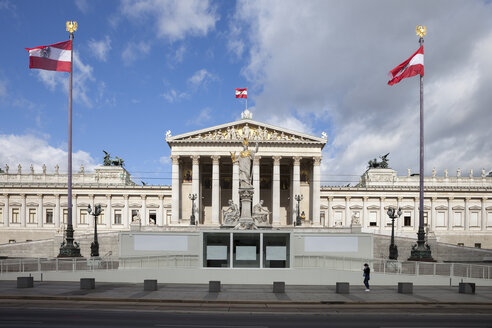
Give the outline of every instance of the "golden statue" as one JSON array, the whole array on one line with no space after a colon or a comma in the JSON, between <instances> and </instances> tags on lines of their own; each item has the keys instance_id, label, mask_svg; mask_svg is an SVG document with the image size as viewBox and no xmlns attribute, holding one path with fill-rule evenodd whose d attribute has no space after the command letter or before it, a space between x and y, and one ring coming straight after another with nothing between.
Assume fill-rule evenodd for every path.
<instances>
[{"instance_id":1,"label":"golden statue","mask_svg":"<svg viewBox=\"0 0 492 328\"><path fill-rule=\"evenodd\" d=\"M71 33L75 32L77 29L78 25L76 21L67 21L66 24L66 31L67 31Z\"/></svg>"}]
</instances>

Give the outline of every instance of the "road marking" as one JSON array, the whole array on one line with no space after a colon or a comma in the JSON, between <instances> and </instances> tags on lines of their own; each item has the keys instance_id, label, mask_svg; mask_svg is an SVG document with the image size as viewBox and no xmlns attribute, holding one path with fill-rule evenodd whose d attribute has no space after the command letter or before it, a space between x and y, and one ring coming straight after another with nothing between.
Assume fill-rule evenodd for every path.
<instances>
[{"instance_id":1,"label":"road marking","mask_svg":"<svg viewBox=\"0 0 492 328\"><path fill-rule=\"evenodd\" d=\"M232 325L200 325L180 324L157 324L154 326L159 327L190 327L217 328L268 328L268 326L262 326Z\"/></svg>"}]
</instances>

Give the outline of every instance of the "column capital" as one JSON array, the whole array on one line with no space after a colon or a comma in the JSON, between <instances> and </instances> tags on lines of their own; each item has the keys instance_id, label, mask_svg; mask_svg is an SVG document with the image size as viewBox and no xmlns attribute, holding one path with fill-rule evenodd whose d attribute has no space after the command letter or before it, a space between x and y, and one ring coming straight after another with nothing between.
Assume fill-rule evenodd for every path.
<instances>
[{"instance_id":1,"label":"column capital","mask_svg":"<svg viewBox=\"0 0 492 328\"><path fill-rule=\"evenodd\" d=\"M488 199L489 198L484 196L480 199L483 201L487 201Z\"/></svg>"},{"instance_id":2,"label":"column capital","mask_svg":"<svg viewBox=\"0 0 492 328\"><path fill-rule=\"evenodd\" d=\"M454 197L450 197L449 196L448 201L453 201L454 199Z\"/></svg>"},{"instance_id":3,"label":"column capital","mask_svg":"<svg viewBox=\"0 0 492 328\"><path fill-rule=\"evenodd\" d=\"M94 194L88 194L88 196L90 199L94 198Z\"/></svg>"},{"instance_id":4,"label":"column capital","mask_svg":"<svg viewBox=\"0 0 492 328\"><path fill-rule=\"evenodd\" d=\"M220 155L213 155L211 156L213 164L215 165L219 164Z\"/></svg>"},{"instance_id":5,"label":"column capital","mask_svg":"<svg viewBox=\"0 0 492 328\"><path fill-rule=\"evenodd\" d=\"M164 195L158 195L159 200L162 200L164 197Z\"/></svg>"},{"instance_id":6,"label":"column capital","mask_svg":"<svg viewBox=\"0 0 492 328\"><path fill-rule=\"evenodd\" d=\"M272 157L274 161L274 165L279 165L280 163L280 161L282 157L280 156L274 156Z\"/></svg>"},{"instance_id":7,"label":"column capital","mask_svg":"<svg viewBox=\"0 0 492 328\"><path fill-rule=\"evenodd\" d=\"M366 201L370 198L367 196L363 196L363 200Z\"/></svg>"},{"instance_id":8,"label":"column capital","mask_svg":"<svg viewBox=\"0 0 492 328\"><path fill-rule=\"evenodd\" d=\"M293 164L297 166L300 165L300 162L302 158L301 156L294 156L293 159Z\"/></svg>"},{"instance_id":9,"label":"column capital","mask_svg":"<svg viewBox=\"0 0 492 328\"><path fill-rule=\"evenodd\" d=\"M313 157L314 163L313 161L313 165L318 166L319 166L322 158L321 156L315 156L317 157Z\"/></svg>"},{"instance_id":10,"label":"column capital","mask_svg":"<svg viewBox=\"0 0 492 328\"><path fill-rule=\"evenodd\" d=\"M199 163L200 155L193 155L191 156L192 160L192 164L194 165L198 165Z\"/></svg>"},{"instance_id":11,"label":"column capital","mask_svg":"<svg viewBox=\"0 0 492 328\"><path fill-rule=\"evenodd\" d=\"M146 200L147 195L141 195L141 199L144 200Z\"/></svg>"},{"instance_id":12,"label":"column capital","mask_svg":"<svg viewBox=\"0 0 492 328\"><path fill-rule=\"evenodd\" d=\"M262 156L256 155L255 155L253 163L256 165L258 165L260 163L261 157Z\"/></svg>"},{"instance_id":13,"label":"column capital","mask_svg":"<svg viewBox=\"0 0 492 328\"><path fill-rule=\"evenodd\" d=\"M26 195L27 194L23 193L18 194L22 197L26 197Z\"/></svg>"},{"instance_id":14,"label":"column capital","mask_svg":"<svg viewBox=\"0 0 492 328\"><path fill-rule=\"evenodd\" d=\"M471 199L471 197L465 197L465 198L466 201L470 201Z\"/></svg>"},{"instance_id":15,"label":"column capital","mask_svg":"<svg viewBox=\"0 0 492 328\"><path fill-rule=\"evenodd\" d=\"M106 194L106 198L109 199L111 199L112 195L110 194Z\"/></svg>"},{"instance_id":16,"label":"column capital","mask_svg":"<svg viewBox=\"0 0 492 328\"><path fill-rule=\"evenodd\" d=\"M44 194L37 194L37 196L43 198Z\"/></svg>"},{"instance_id":17,"label":"column capital","mask_svg":"<svg viewBox=\"0 0 492 328\"><path fill-rule=\"evenodd\" d=\"M381 196L380 199L380 201L384 201L386 198L387 197Z\"/></svg>"},{"instance_id":18,"label":"column capital","mask_svg":"<svg viewBox=\"0 0 492 328\"><path fill-rule=\"evenodd\" d=\"M396 198L398 199L397 200L401 202L403 199L403 198L404 197L400 196Z\"/></svg>"},{"instance_id":19,"label":"column capital","mask_svg":"<svg viewBox=\"0 0 492 328\"><path fill-rule=\"evenodd\" d=\"M345 198L348 202L351 198L351 196L346 196Z\"/></svg>"},{"instance_id":20,"label":"column capital","mask_svg":"<svg viewBox=\"0 0 492 328\"><path fill-rule=\"evenodd\" d=\"M127 200L129 199L129 195L123 195L123 197L126 201Z\"/></svg>"},{"instance_id":21,"label":"column capital","mask_svg":"<svg viewBox=\"0 0 492 328\"><path fill-rule=\"evenodd\" d=\"M170 156L172 160L172 164L179 164L179 162L180 156L178 155L172 155Z\"/></svg>"},{"instance_id":22,"label":"column capital","mask_svg":"<svg viewBox=\"0 0 492 328\"><path fill-rule=\"evenodd\" d=\"M432 201L436 201L437 199L437 197L433 196L435 197L431 197L431 199Z\"/></svg>"},{"instance_id":23,"label":"column capital","mask_svg":"<svg viewBox=\"0 0 492 328\"><path fill-rule=\"evenodd\" d=\"M328 200L331 201L333 201L334 197L335 196L328 196Z\"/></svg>"}]
</instances>

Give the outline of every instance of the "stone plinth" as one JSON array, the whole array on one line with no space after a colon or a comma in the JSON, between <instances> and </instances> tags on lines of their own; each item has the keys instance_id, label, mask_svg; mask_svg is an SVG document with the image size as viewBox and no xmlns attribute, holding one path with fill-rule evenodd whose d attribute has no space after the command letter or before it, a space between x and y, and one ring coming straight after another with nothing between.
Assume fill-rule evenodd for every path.
<instances>
[{"instance_id":1,"label":"stone plinth","mask_svg":"<svg viewBox=\"0 0 492 328\"><path fill-rule=\"evenodd\" d=\"M285 293L285 282L273 282L273 293Z\"/></svg>"},{"instance_id":2,"label":"stone plinth","mask_svg":"<svg viewBox=\"0 0 492 328\"><path fill-rule=\"evenodd\" d=\"M407 294L413 294L413 283L409 282L399 282L398 285L398 293Z\"/></svg>"},{"instance_id":3,"label":"stone plinth","mask_svg":"<svg viewBox=\"0 0 492 328\"><path fill-rule=\"evenodd\" d=\"M145 280L144 281L144 291L156 291L158 288L157 284L157 280L149 279Z\"/></svg>"},{"instance_id":4,"label":"stone plinth","mask_svg":"<svg viewBox=\"0 0 492 328\"><path fill-rule=\"evenodd\" d=\"M347 282L337 282L336 285L336 293L339 294L349 294L349 283Z\"/></svg>"},{"instance_id":5,"label":"stone plinth","mask_svg":"<svg viewBox=\"0 0 492 328\"><path fill-rule=\"evenodd\" d=\"M33 277L17 277L17 288L33 288Z\"/></svg>"},{"instance_id":6,"label":"stone plinth","mask_svg":"<svg viewBox=\"0 0 492 328\"><path fill-rule=\"evenodd\" d=\"M252 216L252 200L254 192L254 188L252 187L241 187L239 188L239 192L241 207L241 218L251 218Z\"/></svg>"},{"instance_id":7,"label":"stone plinth","mask_svg":"<svg viewBox=\"0 0 492 328\"><path fill-rule=\"evenodd\" d=\"M80 278L80 289L95 289L95 278Z\"/></svg>"},{"instance_id":8,"label":"stone plinth","mask_svg":"<svg viewBox=\"0 0 492 328\"><path fill-rule=\"evenodd\" d=\"M221 291L221 282L219 281L209 281L209 292L213 292L217 293Z\"/></svg>"},{"instance_id":9,"label":"stone plinth","mask_svg":"<svg viewBox=\"0 0 492 328\"><path fill-rule=\"evenodd\" d=\"M459 283L459 293L468 294L475 294L475 283Z\"/></svg>"}]
</instances>

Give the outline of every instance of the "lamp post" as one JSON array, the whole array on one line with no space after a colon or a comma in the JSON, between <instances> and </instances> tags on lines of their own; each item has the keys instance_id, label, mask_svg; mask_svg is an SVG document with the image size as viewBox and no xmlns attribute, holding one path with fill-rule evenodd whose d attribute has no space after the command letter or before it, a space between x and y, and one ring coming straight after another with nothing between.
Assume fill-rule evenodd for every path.
<instances>
[{"instance_id":1,"label":"lamp post","mask_svg":"<svg viewBox=\"0 0 492 328\"><path fill-rule=\"evenodd\" d=\"M197 194L189 194L189 199L192 200L192 213L190 217L190 225L196 225L195 212L195 201L197 198Z\"/></svg>"},{"instance_id":2,"label":"lamp post","mask_svg":"<svg viewBox=\"0 0 492 328\"><path fill-rule=\"evenodd\" d=\"M391 219L392 220L391 224L392 226L391 241L389 248L389 259L393 260L397 260L398 256L398 251L397 247L394 242L394 223L395 219L400 217L402 213L401 208L400 209L399 207L397 212L394 208L390 207L387 212L387 214Z\"/></svg>"},{"instance_id":3,"label":"lamp post","mask_svg":"<svg viewBox=\"0 0 492 328\"><path fill-rule=\"evenodd\" d=\"M94 211L89 204L87 210L88 214L94 216L94 240L91 244L91 257L99 257L99 247L97 235L97 218L101 213L102 209L100 204L99 204L94 207Z\"/></svg>"},{"instance_id":4,"label":"lamp post","mask_svg":"<svg viewBox=\"0 0 492 328\"><path fill-rule=\"evenodd\" d=\"M301 226L302 224L300 213L300 201L303 200L303 195L295 195L295 199L297 202L297 213L295 225L297 226Z\"/></svg>"}]
</instances>

